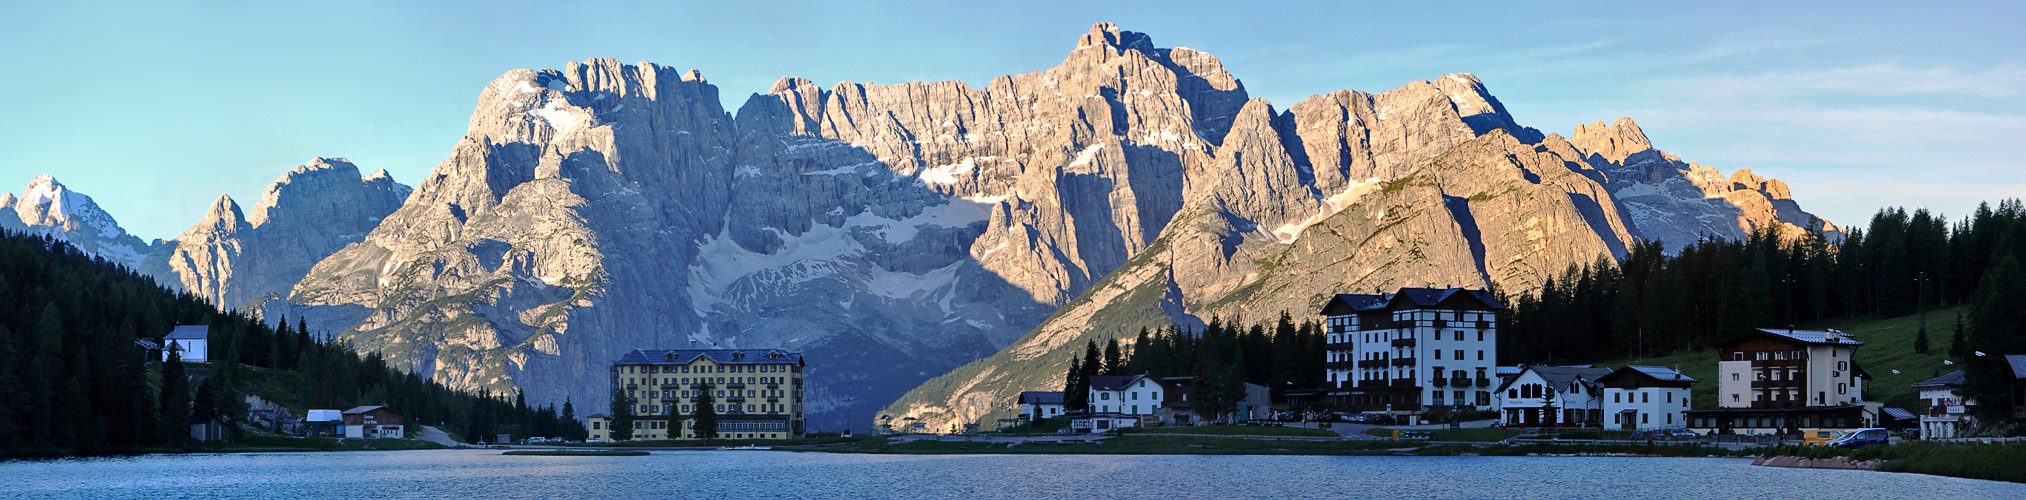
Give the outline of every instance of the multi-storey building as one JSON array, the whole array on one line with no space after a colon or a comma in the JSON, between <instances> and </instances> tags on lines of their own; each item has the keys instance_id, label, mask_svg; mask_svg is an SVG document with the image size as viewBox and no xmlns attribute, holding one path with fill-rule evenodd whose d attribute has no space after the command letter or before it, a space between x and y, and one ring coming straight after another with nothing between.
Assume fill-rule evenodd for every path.
<instances>
[{"instance_id":1,"label":"multi-storey building","mask_svg":"<svg viewBox=\"0 0 2026 500\"><path fill-rule=\"evenodd\" d=\"M1492 391L1501 381L1495 376L1498 315L1507 308L1487 291L1455 288L1404 288L1392 294L1337 294L1320 312L1327 317L1326 344L1326 386L1311 396L1310 408L1356 411L1420 412L1424 407L1437 406L1484 410L1492 408Z\"/></svg>"},{"instance_id":2,"label":"multi-storey building","mask_svg":"<svg viewBox=\"0 0 2026 500\"><path fill-rule=\"evenodd\" d=\"M1713 343L1719 354L1717 408L1688 410L1691 429L1738 434L1772 434L1867 427L1877 424L1880 405L1866 403L1863 398L1863 381L1869 377L1855 364L1855 352L1863 343L1835 330L1762 329Z\"/></svg>"},{"instance_id":3,"label":"multi-storey building","mask_svg":"<svg viewBox=\"0 0 2026 500\"><path fill-rule=\"evenodd\" d=\"M1627 430L1671 429L1687 427L1686 412L1690 406L1690 386L1697 381L1670 368L1647 366L1626 366L1596 379L1596 385L1602 388L1600 402L1612 428Z\"/></svg>"},{"instance_id":4,"label":"multi-storey building","mask_svg":"<svg viewBox=\"0 0 2026 500\"><path fill-rule=\"evenodd\" d=\"M610 367L613 389L631 401L634 418L633 440L696 439L693 423L701 397L708 391L717 417L717 438L746 439L786 439L805 434L804 406L805 364L802 354L775 349L635 350L624 355ZM609 435L611 420L607 417L590 419L593 434Z\"/></svg>"}]
</instances>

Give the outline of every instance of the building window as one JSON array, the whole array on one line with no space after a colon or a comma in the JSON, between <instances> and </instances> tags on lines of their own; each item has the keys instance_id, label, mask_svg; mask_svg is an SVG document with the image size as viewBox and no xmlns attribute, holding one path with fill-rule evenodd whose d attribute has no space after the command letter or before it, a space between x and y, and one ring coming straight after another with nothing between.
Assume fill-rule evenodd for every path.
<instances>
[{"instance_id":1,"label":"building window","mask_svg":"<svg viewBox=\"0 0 2026 500\"><path fill-rule=\"evenodd\" d=\"M1435 356L1434 359L1439 360L1443 359L1442 356L1442 351L1440 350L1435 350L1434 353Z\"/></svg>"},{"instance_id":2,"label":"building window","mask_svg":"<svg viewBox=\"0 0 2026 500\"><path fill-rule=\"evenodd\" d=\"M1485 360L1485 351L1481 350L1477 350L1477 360Z\"/></svg>"},{"instance_id":3,"label":"building window","mask_svg":"<svg viewBox=\"0 0 2026 500\"><path fill-rule=\"evenodd\" d=\"M1464 351L1459 349L1454 351L1454 359L1459 360L1465 359L1464 356Z\"/></svg>"},{"instance_id":4,"label":"building window","mask_svg":"<svg viewBox=\"0 0 2026 500\"><path fill-rule=\"evenodd\" d=\"M1847 394L1847 384L1843 383L1838 383L1838 391L1839 395Z\"/></svg>"},{"instance_id":5,"label":"building window","mask_svg":"<svg viewBox=\"0 0 2026 500\"><path fill-rule=\"evenodd\" d=\"M1641 392L1641 402L1644 403L1650 402L1650 393L1646 392Z\"/></svg>"},{"instance_id":6,"label":"building window","mask_svg":"<svg viewBox=\"0 0 2026 500\"><path fill-rule=\"evenodd\" d=\"M1133 392L1132 395L1132 399L1134 400L1138 400L1141 393L1137 392Z\"/></svg>"},{"instance_id":7,"label":"building window","mask_svg":"<svg viewBox=\"0 0 2026 500\"><path fill-rule=\"evenodd\" d=\"M1649 423L1650 419L1650 415L1645 413L1640 413L1640 423L1643 424Z\"/></svg>"}]
</instances>

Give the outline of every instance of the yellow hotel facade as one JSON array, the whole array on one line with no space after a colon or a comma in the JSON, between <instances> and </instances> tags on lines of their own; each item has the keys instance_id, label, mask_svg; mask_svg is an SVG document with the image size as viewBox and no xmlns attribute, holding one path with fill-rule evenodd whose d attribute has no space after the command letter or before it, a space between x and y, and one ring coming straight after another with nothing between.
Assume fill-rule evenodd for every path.
<instances>
[{"instance_id":1,"label":"yellow hotel facade","mask_svg":"<svg viewBox=\"0 0 2026 500\"><path fill-rule=\"evenodd\" d=\"M710 391L718 418L717 439L790 439L804 435L804 362L802 354L773 349L643 350L635 349L611 365L612 389L623 392L632 402L634 440L698 439L691 425L699 396ZM611 416L601 414L588 417L589 437L595 441L611 441Z\"/></svg>"}]
</instances>

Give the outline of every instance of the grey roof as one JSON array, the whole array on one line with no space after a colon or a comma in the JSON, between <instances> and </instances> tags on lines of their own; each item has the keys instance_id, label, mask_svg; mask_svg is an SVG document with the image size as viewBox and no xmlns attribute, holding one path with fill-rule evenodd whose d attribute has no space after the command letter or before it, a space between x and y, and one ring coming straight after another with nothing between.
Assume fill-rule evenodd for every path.
<instances>
[{"instance_id":1,"label":"grey roof","mask_svg":"<svg viewBox=\"0 0 2026 500\"><path fill-rule=\"evenodd\" d=\"M1891 407L1883 407L1882 410L1886 415L1896 420L1908 420L1917 419L1916 415L1909 411L1904 409Z\"/></svg>"},{"instance_id":2,"label":"grey roof","mask_svg":"<svg viewBox=\"0 0 2026 500\"><path fill-rule=\"evenodd\" d=\"M2016 380L2017 379L2026 379L2026 355L2007 355L2005 357Z\"/></svg>"},{"instance_id":3,"label":"grey roof","mask_svg":"<svg viewBox=\"0 0 2026 500\"><path fill-rule=\"evenodd\" d=\"M1060 391L1025 391L1019 394L1019 403L1026 404L1063 404L1064 400L1064 393Z\"/></svg>"},{"instance_id":4,"label":"grey roof","mask_svg":"<svg viewBox=\"0 0 2026 500\"><path fill-rule=\"evenodd\" d=\"M1529 365L1521 367L1521 374L1503 382L1497 390L1502 391L1514 381L1518 380L1526 371L1533 371L1558 392L1563 392L1567 391L1568 386L1580 378L1586 387L1591 385L1600 377L1610 374L1613 370L1606 368L1591 367L1587 365L1567 366L1542 366Z\"/></svg>"},{"instance_id":5,"label":"grey roof","mask_svg":"<svg viewBox=\"0 0 2026 500\"><path fill-rule=\"evenodd\" d=\"M1768 334L1810 344L1847 345L1857 346L1866 344L1865 342L1854 340L1853 336L1847 333L1839 333L1838 340L1832 341L1828 339L1829 332L1821 330L1811 330L1760 328L1757 332ZM1747 334L1720 341L1716 344L1726 343L1752 334Z\"/></svg>"},{"instance_id":6,"label":"grey roof","mask_svg":"<svg viewBox=\"0 0 2026 500\"><path fill-rule=\"evenodd\" d=\"M778 349L706 349L648 350L636 349L620 357L614 364L631 365L645 364L660 365L671 365L688 364L700 357L708 359L716 364L751 365L764 364L803 363L802 354Z\"/></svg>"},{"instance_id":7,"label":"grey roof","mask_svg":"<svg viewBox=\"0 0 2026 500\"><path fill-rule=\"evenodd\" d=\"M1350 308L1350 312L1378 311L1386 309L1396 302L1402 302L1414 308L1424 308L1433 307L1453 297L1460 295L1476 300L1488 309L1503 310L1507 307L1488 291L1459 288L1402 288L1392 294L1336 294L1323 308L1324 313L1346 307Z\"/></svg>"},{"instance_id":8,"label":"grey roof","mask_svg":"<svg viewBox=\"0 0 2026 500\"><path fill-rule=\"evenodd\" d=\"M1135 375L1131 376L1091 376L1089 382L1090 387L1095 390L1119 390L1124 388L1136 380L1145 377L1142 375ZM1160 381L1154 381L1158 384Z\"/></svg>"},{"instance_id":9,"label":"grey roof","mask_svg":"<svg viewBox=\"0 0 2026 500\"><path fill-rule=\"evenodd\" d=\"M1943 375L1914 384L1910 387L1917 388L1944 387L1957 387L1963 385L1965 377L1963 370L1956 370Z\"/></svg>"},{"instance_id":10,"label":"grey roof","mask_svg":"<svg viewBox=\"0 0 2026 500\"><path fill-rule=\"evenodd\" d=\"M586 417L587 419L591 419L602 418L608 419L612 418L607 414L603 413L596 413L598 414L593 414Z\"/></svg>"},{"instance_id":11,"label":"grey roof","mask_svg":"<svg viewBox=\"0 0 2026 500\"><path fill-rule=\"evenodd\" d=\"M374 405L376 406L360 406L341 412L344 414L362 414L377 409L386 409L391 412L399 414L399 412L387 407Z\"/></svg>"},{"instance_id":12,"label":"grey roof","mask_svg":"<svg viewBox=\"0 0 2026 500\"><path fill-rule=\"evenodd\" d=\"M1650 366L1628 366L1628 368L1635 370L1659 380L1679 380L1691 382L1696 382L1697 380L1670 368Z\"/></svg>"},{"instance_id":13,"label":"grey roof","mask_svg":"<svg viewBox=\"0 0 2026 500\"><path fill-rule=\"evenodd\" d=\"M164 337L165 340L176 340L191 339L202 340L208 338L208 325L178 325L169 334Z\"/></svg>"}]
</instances>

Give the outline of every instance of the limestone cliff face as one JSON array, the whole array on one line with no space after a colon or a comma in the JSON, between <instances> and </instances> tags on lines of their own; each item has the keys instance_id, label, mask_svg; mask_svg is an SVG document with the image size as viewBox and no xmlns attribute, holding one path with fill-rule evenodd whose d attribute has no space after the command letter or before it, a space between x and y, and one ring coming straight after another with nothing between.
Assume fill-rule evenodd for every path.
<instances>
[{"instance_id":1,"label":"limestone cliff face","mask_svg":"<svg viewBox=\"0 0 2026 500\"><path fill-rule=\"evenodd\" d=\"M270 185L248 216L230 197L221 197L197 223L176 238L163 243L141 263L140 271L207 299L221 309L240 309L283 296L305 275L312 265L348 245L359 241L405 200L410 188L394 182L383 170L362 178L356 166L342 158L318 158L290 171Z\"/></svg>"},{"instance_id":2,"label":"limestone cliff face","mask_svg":"<svg viewBox=\"0 0 2026 500\"><path fill-rule=\"evenodd\" d=\"M222 304L256 303L264 314L302 318L459 390L525 391L532 401L604 405L608 362L629 349L711 346L796 348L811 359L808 409L816 428L862 427L874 415L919 416L936 429L1001 413L1011 393L1054 387L1068 348L1149 325L1311 310L1331 293L1431 284L1528 290L1571 263L1618 257L1638 238L1675 238L1673 218L1695 209L1785 221L1800 213L1779 182L1748 175L1716 176L1656 151L1634 125L1584 127L1571 141L1521 126L1475 76L1453 73L1374 94L1345 90L1312 97L1283 110L1255 98L1209 53L1156 47L1149 36L1096 24L1055 68L993 79L980 89L958 82L831 85L786 77L730 114L699 71L598 59L501 75L480 93L465 136L413 192L338 160L320 160L287 175L244 218L228 198L163 253L163 271ZM1729 218L1682 234L1736 227Z\"/></svg>"},{"instance_id":3,"label":"limestone cliff face","mask_svg":"<svg viewBox=\"0 0 2026 500\"><path fill-rule=\"evenodd\" d=\"M1811 230L1820 230L1833 239L1840 238L1840 228L1803 210L1791 198L1783 181L1762 178L1743 168L1727 178L1714 168L1696 163L1684 163L1680 158L1654 148L1647 136L1631 118L1621 118L1609 126L1601 122L1578 126L1569 142L1585 155L1585 161L1606 175L1612 195L1630 215L1635 233L1644 239L1664 242L1670 249L1683 247L1705 238L1738 239L1757 229L1777 228L1785 238L1799 238Z\"/></svg>"}]
</instances>

